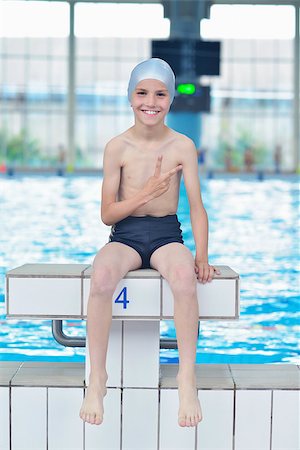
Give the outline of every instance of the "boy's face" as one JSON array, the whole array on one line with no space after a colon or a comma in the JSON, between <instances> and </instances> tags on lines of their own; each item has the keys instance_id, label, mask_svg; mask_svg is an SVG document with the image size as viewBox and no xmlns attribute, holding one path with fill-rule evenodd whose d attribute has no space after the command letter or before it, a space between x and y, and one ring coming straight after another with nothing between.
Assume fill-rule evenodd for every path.
<instances>
[{"instance_id":1,"label":"boy's face","mask_svg":"<svg viewBox=\"0 0 300 450\"><path fill-rule=\"evenodd\" d=\"M170 96L165 84L159 80L151 79L147 79L139 82L132 94L131 103L136 119L144 124L153 125L163 121L170 108Z\"/></svg>"}]
</instances>

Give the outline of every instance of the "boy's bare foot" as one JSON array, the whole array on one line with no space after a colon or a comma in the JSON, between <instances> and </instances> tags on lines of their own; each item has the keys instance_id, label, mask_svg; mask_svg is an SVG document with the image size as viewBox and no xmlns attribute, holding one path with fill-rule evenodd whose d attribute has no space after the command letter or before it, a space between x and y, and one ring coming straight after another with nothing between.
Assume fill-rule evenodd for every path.
<instances>
[{"instance_id":1,"label":"boy's bare foot","mask_svg":"<svg viewBox=\"0 0 300 450\"><path fill-rule=\"evenodd\" d=\"M106 376L104 383L99 380L90 382L85 395L80 412L80 416L82 420L88 423L98 425L103 422L103 413L104 415L103 402L104 397L107 391L106 386L106 382L107 378Z\"/></svg>"},{"instance_id":2,"label":"boy's bare foot","mask_svg":"<svg viewBox=\"0 0 300 450\"><path fill-rule=\"evenodd\" d=\"M177 377L178 385L179 401L178 424L182 427L190 427L196 426L202 419L202 413L200 404L197 393L196 384L196 379L194 373L180 373Z\"/></svg>"}]
</instances>

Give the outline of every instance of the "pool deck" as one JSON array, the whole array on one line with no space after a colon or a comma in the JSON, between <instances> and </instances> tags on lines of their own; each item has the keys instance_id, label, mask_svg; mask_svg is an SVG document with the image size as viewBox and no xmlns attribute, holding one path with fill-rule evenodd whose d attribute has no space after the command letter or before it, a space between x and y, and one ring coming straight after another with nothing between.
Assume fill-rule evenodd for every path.
<instances>
[{"instance_id":1,"label":"pool deck","mask_svg":"<svg viewBox=\"0 0 300 450\"><path fill-rule=\"evenodd\" d=\"M300 367L295 365L272 364L268 365L216 364L201 364L196 366L198 392L205 418L196 428L179 428L177 423L178 397L176 383L177 364L161 365L159 387L155 388L144 387L132 388L118 386L109 388L105 401L105 422L99 427L83 424L78 415L85 388L85 369L83 363L19 362L0 362L0 429L0 446L1 450L94 450L100 448L104 450L178 450L299 450L299 401Z\"/></svg>"},{"instance_id":2,"label":"pool deck","mask_svg":"<svg viewBox=\"0 0 300 450\"><path fill-rule=\"evenodd\" d=\"M296 390L300 388L300 366L291 364L196 364L197 384L197 389L263 389ZM85 387L85 363L24 362L8 361L0 361L0 386L49 387ZM160 387L168 389L177 388L175 376L178 370L178 364L160 364Z\"/></svg>"}]
</instances>

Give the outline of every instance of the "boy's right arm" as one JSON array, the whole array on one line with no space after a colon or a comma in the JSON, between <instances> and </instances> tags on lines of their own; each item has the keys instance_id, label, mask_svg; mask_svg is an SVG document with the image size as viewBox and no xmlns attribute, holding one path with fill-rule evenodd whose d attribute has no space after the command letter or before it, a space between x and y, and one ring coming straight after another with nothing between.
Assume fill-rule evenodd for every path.
<instances>
[{"instance_id":1,"label":"boy's right arm","mask_svg":"<svg viewBox=\"0 0 300 450\"><path fill-rule=\"evenodd\" d=\"M104 153L103 168L104 179L103 177L101 207L101 220L107 225L112 225L128 216L139 207L146 203L144 196L139 193L135 196L129 199L118 202L117 197L120 185L121 173L121 166L118 149L117 145L112 142L106 145Z\"/></svg>"},{"instance_id":2,"label":"boy's right arm","mask_svg":"<svg viewBox=\"0 0 300 450\"><path fill-rule=\"evenodd\" d=\"M155 170L154 175L147 180L144 187L131 198L117 202L117 195L120 187L121 171L120 152L117 145L112 142L106 145L104 154L103 171L104 175L102 187L101 214L102 221L107 225L112 225L130 215L138 208L164 193L168 190L170 183L170 179L176 172L182 168L180 165L165 173L161 174L161 166L162 156L158 157Z\"/></svg>"}]
</instances>

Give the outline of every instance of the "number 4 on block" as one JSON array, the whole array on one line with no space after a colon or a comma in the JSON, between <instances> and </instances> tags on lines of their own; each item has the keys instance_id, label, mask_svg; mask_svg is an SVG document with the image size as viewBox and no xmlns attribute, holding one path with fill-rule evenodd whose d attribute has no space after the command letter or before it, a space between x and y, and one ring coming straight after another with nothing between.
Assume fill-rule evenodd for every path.
<instances>
[{"instance_id":1,"label":"number 4 on block","mask_svg":"<svg viewBox=\"0 0 300 450\"><path fill-rule=\"evenodd\" d=\"M127 300L127 287L125 286L121 291L117 298L115 299L114 303L118 303L123 304L123 309L127 309L127 305L129 302L129 300Z\"/></svg>"}]
</instances>

